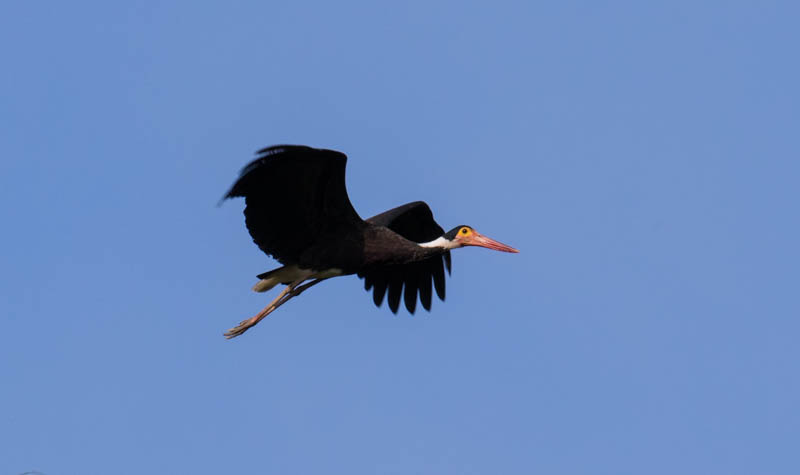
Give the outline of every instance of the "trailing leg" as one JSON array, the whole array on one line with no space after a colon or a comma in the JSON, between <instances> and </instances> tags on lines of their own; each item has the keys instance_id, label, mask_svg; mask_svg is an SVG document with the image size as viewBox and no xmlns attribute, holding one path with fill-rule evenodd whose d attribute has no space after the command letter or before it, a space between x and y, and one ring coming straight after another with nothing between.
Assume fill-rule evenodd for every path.
<instances>
[{"instance_id":1,"label":"trailing leg","mask_svg":"<svg viewBox=\"0 0 800 475\"><path fill-rule=\"evenodd\" d=\"M279 307L292 298L299 295L307 289L320 282L325 279L317 279L300 286L306 279L299 279L290 284L268 305L257 314L249 319L244 320L238 325L230 329L224 334L227 339L233 338L242 334L255 325Z\"/></svg>"}]
</instances>

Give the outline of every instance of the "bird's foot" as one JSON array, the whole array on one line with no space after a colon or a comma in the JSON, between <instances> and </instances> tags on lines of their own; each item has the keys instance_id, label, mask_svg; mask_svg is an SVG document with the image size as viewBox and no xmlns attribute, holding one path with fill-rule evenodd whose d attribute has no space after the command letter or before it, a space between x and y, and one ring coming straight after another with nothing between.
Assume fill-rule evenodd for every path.
<instances>
[{"instance_id":1,"label":"bird's foot","mask_svg":"<svg viewBox=\"0 0 800 475\"><path fill-rule=\"evenodd\" d=\"M234 327L226 331L224 335L226 339L230 339L240 335L247 331L250 328L258 323L259 319L258 320L256 315L254 317L244 320Z\"/></svg>"},{"instance_id":2,"label":"bird's foot","mask_svg":"<svg viewBox=\"0 0 800 475\"><path fill-rule=\"evenodd\" d=\"M267 316L289 298L285 289L276 299L254 316L242 321L236 326L228 330L224 335L226 339L230 339L240 335L247 331L250 328L254 326Z\"/></svg>"},{"instance_id":3,"label":"bird's foot","mask_svg":"<svg viewBox=\"0 0 800 475\"><path fill-rule=\"evenodd\" d=\"M267 306L254 316L241 322L236 326L225 332L224 335L228 340L242 334L255 325L283 304L312 286L324 280L325 279L317 279L300 286L304 280L301 279L290 284Z\"/></svg>"},{"instance_id":4,"label":"bird's foot","mask_svg":"<svg viewBox=\"0 0 800 475\"><path fill-rule=\"evenodd\" d=\"M304 279L300 279L290 284L268 305L257 314L249 319L244 320L238 325L228 330L224 335L228 340L242 334L255 325L264 318L281 305L293 297L295 288L302 283ZM302 287L307 289L308 285Z\"/></svg>"}]
</instances>

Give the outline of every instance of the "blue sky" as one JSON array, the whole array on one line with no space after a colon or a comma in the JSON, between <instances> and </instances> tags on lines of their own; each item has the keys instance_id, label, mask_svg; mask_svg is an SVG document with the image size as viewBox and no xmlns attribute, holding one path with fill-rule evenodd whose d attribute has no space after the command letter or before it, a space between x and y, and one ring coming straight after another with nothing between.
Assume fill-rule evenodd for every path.
<instances>
[{"instance_id":1,"label":"blue sky","mask_svg":"<svg viewBox=\"0 0 800 475\"><path fill-rule=\"evenodd\" d=\"M797 443L800 439L798 319L800 124L797 7L793 2L280 2L75 2L12 2L1 7L0 186L2 220L0 374L0 473L76 473L617 474L798 474ZM221 332L260 309L271 296L249 292L257 274L277 266L252 244L243 224L241 200L215 205L257 148L276 143L299 143L341 150L349 155L347 183L355 208L365 217L412 200L426 200L445 229L464 223L523 251L515 256L476 249L456 250L447 301L411 317L375 308L356 277L332 279L291 302L239 339L224 341Z\"/></svg>"}]
</instances>

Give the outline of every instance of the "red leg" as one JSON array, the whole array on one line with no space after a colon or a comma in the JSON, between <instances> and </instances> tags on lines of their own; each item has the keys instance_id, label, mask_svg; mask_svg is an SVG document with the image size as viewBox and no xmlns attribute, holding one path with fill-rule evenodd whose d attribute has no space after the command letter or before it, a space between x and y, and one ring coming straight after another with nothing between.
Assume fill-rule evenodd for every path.
<instances>
[{"instance_id":1,"label":"red leg","mask_svg":"<svg viewBox=\"0 0 800 475\"><path fill-rule=\"evenodd\" d=\"M301 279L290 284L267 306L254 316L241 322L237 326L230 329L224 334L227 339L233 338L242 334L255 325L275 310L293 297L300 295L303 291L320 282L325 279L317 279L301 286L305 279Z\"/></svg>"}]
</instances>

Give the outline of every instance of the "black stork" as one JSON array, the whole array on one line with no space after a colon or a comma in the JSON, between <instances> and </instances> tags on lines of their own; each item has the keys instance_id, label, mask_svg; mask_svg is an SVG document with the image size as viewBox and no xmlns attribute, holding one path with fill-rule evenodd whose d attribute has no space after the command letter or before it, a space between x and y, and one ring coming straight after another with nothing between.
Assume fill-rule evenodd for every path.
<instances>
[{"instance_id":1,"label":"black stork","mask_svg":"<svg viewBox=\"0 0 800 475\"><path fill-rule=\"evenodd\" d=\"M242 170L238 179L223 198L245 197L245 224L254 241L262 251L278 260L283 266L257 276L259 280L252 289L257 292L265 292L279 284L286 284L285 288L265 309L224 333L228 339L242 334L287 301L312 286L331 277L356 274L365 280L365 290L373 289L374 304L380 306L388 289L388 304L393 313L397 312L402 294L408 312L414 314L418 294L423 307L431 310L432 284L441 301L446 297L444 269L451 270L450 250L465 246L479 246L505 252L517 253L516 249L481 235L470 226L460 225L447 232L437 224L428 205L420 201L405 204L365 220L361 219L350 202L345 185L346 155L337 151L292 145L279 145L258 150L257 158Z\"/></svg>"}]
</instances>

